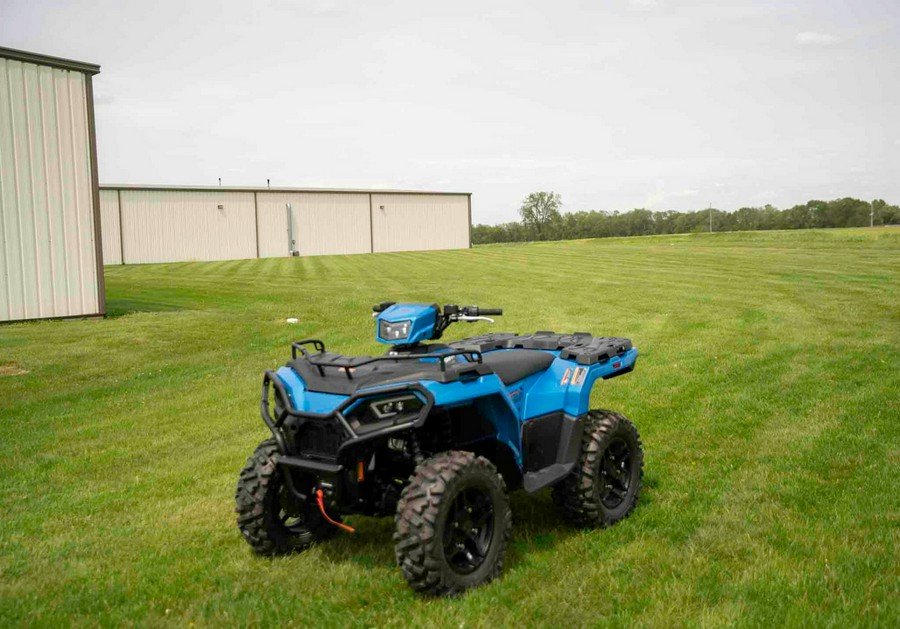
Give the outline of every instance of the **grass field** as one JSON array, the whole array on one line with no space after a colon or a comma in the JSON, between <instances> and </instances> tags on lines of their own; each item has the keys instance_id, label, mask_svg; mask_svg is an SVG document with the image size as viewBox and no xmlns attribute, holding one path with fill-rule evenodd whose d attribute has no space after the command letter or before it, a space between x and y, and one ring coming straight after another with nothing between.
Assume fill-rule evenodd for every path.
<instances>
[{"instance_id":1,"label":"grass field","mask_svg":"<svg viewBox=\"0 0 900 629\"><path fill-rule=\"evenodd\" d=\"M863 229L654 237L483 247L472 250L137 266L106 268L109 319L0 325L0 626L69 624L331 626L692 625L900 626L900 231ZM514 534L503 579L454 600L423 600L411 593L393 561L390 519L349 518L358 531L300 555L274 560L253 557L236 529L232 508L237 472L266 432L257 412L261 371L285 362L290 339L315 336L342 353L376 352L369 306L383 299L473 303L507 310L497 331L574 330L629 336L642 353L635 373L597 386L593 404L630 415L642 432L646 453L645 493L633 516L610 530L582 531L565 524L546 493L513 495ZM451 338L488 331L479 324L450 330Z\"/></svg>"}]
</instances>

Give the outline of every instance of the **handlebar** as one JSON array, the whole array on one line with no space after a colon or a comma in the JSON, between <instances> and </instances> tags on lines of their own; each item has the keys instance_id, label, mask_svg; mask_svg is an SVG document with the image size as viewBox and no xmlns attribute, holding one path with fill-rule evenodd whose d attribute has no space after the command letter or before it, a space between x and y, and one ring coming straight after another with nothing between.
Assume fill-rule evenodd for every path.
<instances>
[{"instance_id":1,"label":"handlebar","mask_svg":"<svg viewBox=\"0 0 900 629\"><path fill-rule=\"evenodd\" d=\"M444 316L458 316L460 315L474 317L486 315L502 315L503 313L502 309L490 308L483 308L473 305L461 307L453 304L444 305L443 312Z\"/></svg>"}]
</instances>

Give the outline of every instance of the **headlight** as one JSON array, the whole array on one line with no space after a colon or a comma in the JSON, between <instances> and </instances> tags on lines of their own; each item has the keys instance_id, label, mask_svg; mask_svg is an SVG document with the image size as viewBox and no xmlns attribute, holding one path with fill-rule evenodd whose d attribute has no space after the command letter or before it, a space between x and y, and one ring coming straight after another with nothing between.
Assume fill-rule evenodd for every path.
<instances>
[{"instance_id":1,"label":"headlight","mask_svg":"<svg viewBox=\"0 0 900 629\"><path fill-rule=\"evenodd\" d=\"M360 403L347 413L346 417L354 431L363 432L414 421L418 416L424 404L416 395L411 394L402 396L378 399L373 401Z\"/></svg>"},{"instance_id":2,"label":"headlight","mask_svg":"<svg viewBox=\"0 0 900 629\"><path fill-rule=\"evenodd\" d=\"M406 321L392 322L380 320L379 335L383 340L400 340L405 339L409 336L411 321L407 320Z\"/></svg>"},{"instance_id":3,"label":"headlight","mask_svg":"<svg viewBox=\"0 0 900 629\"><path fill-rule=\"evenodd\" d=\"M379 420L393 418L402 415L407 415L411 413L417 413L422 407L421 401L413 395L403 397L379 401L371 403L370 407Z\"/></svg>"}]
</instances>

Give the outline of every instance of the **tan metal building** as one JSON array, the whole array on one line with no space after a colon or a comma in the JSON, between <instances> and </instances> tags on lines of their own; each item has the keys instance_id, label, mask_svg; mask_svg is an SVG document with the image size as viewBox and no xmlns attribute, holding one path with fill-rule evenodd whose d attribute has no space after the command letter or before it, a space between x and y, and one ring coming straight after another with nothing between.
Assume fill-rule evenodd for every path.
<instances>
[{"instance_id":1,"label":"tan metal building","mask_svg":"<svg viewBox=\"0 0 900 629\"><path fill-rule=\"evenodd\" d=\"M92 76L98 73L100 66L0 47L0 321L105 314L92 84Z\"/></svg>"},{"instance_id":2,"label":"tan metal building","mask_svg":"<svg viewBox=\"0 0 900 629\"><path fill-rule=\"evenodd\" d=\"M118 185L102 185L100 192L104 255L107 264L121 264L253 258L466 248L471 246L471 195L466 193L279 188L181 187Z\"/></svg>"}]
</instances>

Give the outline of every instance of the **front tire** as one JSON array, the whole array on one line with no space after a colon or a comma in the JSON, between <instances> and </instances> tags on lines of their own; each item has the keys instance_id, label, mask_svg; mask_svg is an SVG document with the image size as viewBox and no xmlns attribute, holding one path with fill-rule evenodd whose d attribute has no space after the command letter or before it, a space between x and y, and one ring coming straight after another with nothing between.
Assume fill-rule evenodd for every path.
<instances>
[{"instance_id":1,"label":"front tire","mask_svg":"<svg viewBox=\"0 0 900 629\"><path fill-rule=\"evenodd\" d=\"M238 527L245 539L258 555L277 555L305 550L315 541L331 536L335 530L311 504L292 505L284 483L283 472L275 461L278 451L275 441L270 439L262 442L248 460L240 475L235 496Z\"/></svg>"},{"instance_id":2,"label":"front tire","mask_svg":"<svg viewBox=\"0 0 900 629\"><path fill-rule=\"evenodd\" d=\"M511 513L503 479L489 461L470 452L450 451L433 456L419 465L401 495L397 510L394 539L397 562L409 584L414 590L430 596L453 595L488 582L500 575L511 528Z\"/></svg>"},{"instance_id":3,"label":"front tire","mask_svg":"<svg viewBox=\"0 0 900 629\"><path fill-rule=\"evenodd\" d=\"M643 451L639 433L633 424L623 415L606 410L593 410L586 416L580 456L575 467L567 477L553 488L553 500L562 510L565 517L576 524L588 527L604 527L612 525L628 516L635 508L641 490L643 469Z\"/></svg>"}]
</instances>

